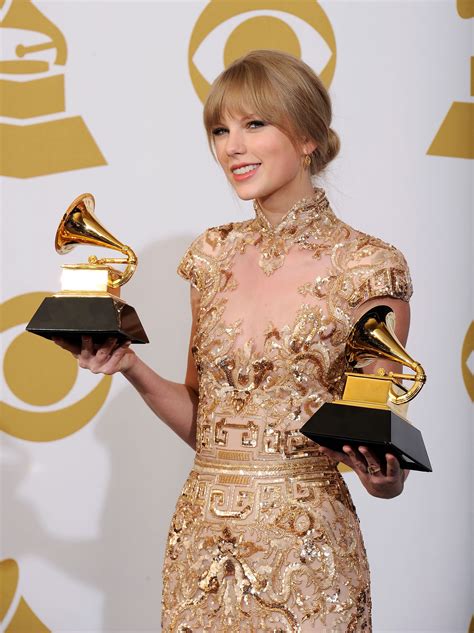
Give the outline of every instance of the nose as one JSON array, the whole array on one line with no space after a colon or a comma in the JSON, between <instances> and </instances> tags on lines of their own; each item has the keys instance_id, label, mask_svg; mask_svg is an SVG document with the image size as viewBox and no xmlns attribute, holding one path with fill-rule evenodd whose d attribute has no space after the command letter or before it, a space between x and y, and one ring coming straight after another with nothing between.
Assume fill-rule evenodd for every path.
<instances>
[{"instance_id":1,"label":"nose","mask_svg":"<svg viewBox=\"0 0 474 633\"><path fill-rule=\"evenodd\" d=\"M245 153L245 145L243 131L238 128L231 128L228 133L226 141L226 146L225 148L227 156L230 157L241 154Z\"/></svg>"}]
</instances>

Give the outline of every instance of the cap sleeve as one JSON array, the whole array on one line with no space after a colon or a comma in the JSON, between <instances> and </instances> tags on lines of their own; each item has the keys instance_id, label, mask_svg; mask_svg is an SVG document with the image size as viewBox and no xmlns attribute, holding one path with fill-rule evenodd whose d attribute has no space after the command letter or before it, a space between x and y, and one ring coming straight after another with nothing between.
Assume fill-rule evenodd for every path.
<instances>
[{"instance_id":1,"label":"cap sleeve","mask_svg":"<svg viewBox=\"0 0 474 633\"><path fill-rule=\"evenodd\" d=\"M196 273L196 269L193 255L192 251L192 247L189 247L181 259L178 265L177 270L178 275L184 279L191 282L192 285L198 290L198 281Z\"/></svg>"},{"instance_id":2,"label":"cap sleeve","mask_svg":"<svg viewBox=\"0 0 474 633\"><path fill-rule=\"evenodd\" d=\"M183 256L179 263L177 270L178 275L191 282L192 286L200 292L202 292L206 286L207 272L207 263L199 249L199 245L202 240L200 235L189 247Z\"/></svg>"},{"instance_id":3,"label":"cap sleeve","mask_svg":"<svg viewBox=\"0 0 474 633\"><path fill-rule=\"evenodd\" d=\"M403 254L393 246L375 238L370 238L361 244L355 251L354 257L348 272L350 273L352 291L349 297L349 304L352 309L370 299L387 296L408 302L413 292L412 282L408 266Z\"/></svg>"},{"instance_id":4,"label":"cap sleeve","mask_svg":"<svg viewBox=\"0 0 474 633\"><path fill-rule=\"evenodd\" d=\"M183 278L191 282L192 286L199 291L201 298L201 303L203 304L210 300L217 290L219 283L219 273L218 259L216 259L209 236L211 229L208 230L196 238L189 247L178 264L177 273Z\"/></svg>"}]
</instances>

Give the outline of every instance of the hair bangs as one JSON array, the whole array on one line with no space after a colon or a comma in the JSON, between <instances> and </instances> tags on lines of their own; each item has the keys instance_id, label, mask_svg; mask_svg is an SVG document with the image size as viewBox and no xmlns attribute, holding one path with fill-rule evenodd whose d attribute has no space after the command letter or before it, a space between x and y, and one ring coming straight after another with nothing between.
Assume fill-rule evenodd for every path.
<instances>
[{"instance_id":1,"label":"hair bangs","mask_svg":"<svg viewBox=\"0 0 474 633\"><path fill-rule=\"evenodd\" d=\"M275 104L281 103L278 92L272 84L264 69L256 65L242 63L241 65L229 67L216 81L204 107L204 123L209 139L212 145L212 129L222 123L225 114L235 115L253 114L277 126L281 126L285 117L283 109L279 109Z\"/></svg>"}]
</instances>

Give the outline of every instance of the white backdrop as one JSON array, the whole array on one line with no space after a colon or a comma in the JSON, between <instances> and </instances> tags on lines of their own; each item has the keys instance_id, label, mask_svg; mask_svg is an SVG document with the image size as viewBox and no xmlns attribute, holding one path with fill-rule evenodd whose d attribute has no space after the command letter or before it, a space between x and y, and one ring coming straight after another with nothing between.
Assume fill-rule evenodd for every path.
<instances>
[{"instance_id":1,"label":"white backdrop","mask_svg":"<svg viewBox=\"0 0 474 633\"><path fill-rule=\"evenodd\" d=\"M192 239L206 227L249 217L251 206L238 202L210 156L201 122L202 104L192 84L188 63L188 48L194 25L209 2L23 1L7 0L0 9L6 22L2 61L15 58L13 41L34 45L48 40L36 14L37 33L8 25L8 12L18 12L21 21L33 5L63 34L69 54L65 65L58 65L52 50L33 51L27 58L50 61L49 74L65 74L65 112L35 112L25 119L15 104L27 98L16 92L12 110L1 109L0 126L5 147L2 168L1 260L3 382L0 415L2 460L0 570L0 618L7 633L160 631L161 564L168 524L182 484L192 463L193 453L153 416L121 376L115 377L98 413L69 435L68 411L56 426L65 437L40 441L45 417L86 397L102 378L83 374L55 401L39 405L33 382L57 380L59 360L48 350L26 358L15 342L31 315L20 301L24 294L57 291L61 263L84 261L90 249L80 247L64 259L54 253L53 236L62 213L76 195L89 190L96 196L97 214L105 226L139 254L139 270L123 291L124 298L137 309L152 343L138 351L158 372L175 381L184 376L189 323L188 287L174 275L177 262ZM326 1L320 3L333 28L338 52L331 90L334 107L334 127L342 137L342 152L319 183L326 188L336 214L354 226L394 244L406 255L413 276L412 323L407 349L427 369L428 384L411 406L410 418L423 433L434 469L433 474L411 473L403 496L387 502L368 496L351 473L345 475L358 509L371 565L375 632L467 633L473 608L472 551L472 401L462 376L461 351L472 317L472 161L449 152L426 153L453 102L471 103L469 70L472 51L472 22L461 18L453 1ZM281 11L284 2L248 2L249 14L237 15L208 35L193 59L209 82L223 68L222 49L234 28L249 17L265 14L287 21L299 39L303 58L320 72L330 56L327 44L304 20ZM83 142L67 122L58 141L48 127L25 127L66 119L80 115L94 142ZM0 65L2 91L8 81L29 82L44 76ZM19 437L20 410L31 412L27 437ZM47 130L46 138L32 149L33 130ZM25 177L23 164L44 173ZM294 7L318 4L304 0L285 3ZM472 378L472 354L464 373Z\"/></svg>"}]
</instances>

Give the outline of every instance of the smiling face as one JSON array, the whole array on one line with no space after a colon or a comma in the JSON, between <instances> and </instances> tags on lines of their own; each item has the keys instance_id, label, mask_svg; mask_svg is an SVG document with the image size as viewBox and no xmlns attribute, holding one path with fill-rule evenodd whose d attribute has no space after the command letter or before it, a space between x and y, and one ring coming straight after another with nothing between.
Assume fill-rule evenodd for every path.
<instances>
[{"instance_id":1,"label":"smiling face","mask_svg":"<svg viewBox=\"0 0 474 633\"><path fill-rule=\"evenodd\" d=\"M256 114L234 113L226 113L220 122L212 128L213 143L217 159L223 169L226 176L240 198L244 200L257 199L263 208L286 211L300 198L313 194L309 171L303 165L304 154L312 151L312 146L304 145L296 146L284 132L274 125L261 119Z\"/></svg>"},{"instance_id":2,"label":"smiling face","mask_svg":"<svg viewBox=\"0 0 474 633\"><path fill-rule=\"evenodd\" d=\"M204 105L203 120L211 147L238 196L247 200L255 197L270 221L276 220L303 197L311 197L313 193L311 174L319 174L336 155L339 149L339 141L336 133L330 128L332 112L330 98L321 80L307 64L281 51L255 50L232 63L215 80ZM304 156L309 155L309 164L305 167Z\"/></svg>"}]
</instances>

